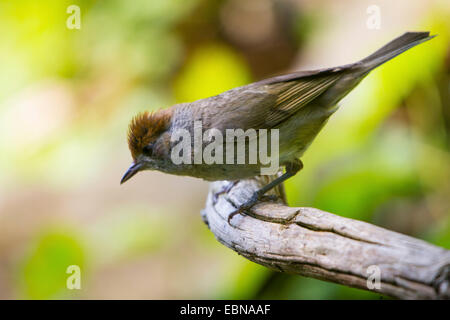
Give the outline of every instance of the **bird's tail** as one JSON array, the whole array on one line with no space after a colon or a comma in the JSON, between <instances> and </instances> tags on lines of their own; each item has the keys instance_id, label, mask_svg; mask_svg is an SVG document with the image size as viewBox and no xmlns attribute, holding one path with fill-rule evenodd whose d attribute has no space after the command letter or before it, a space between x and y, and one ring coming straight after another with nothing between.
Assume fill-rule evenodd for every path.
<instances>
[{"instance_id":1,"label":"bird's tail","mask_svg":"<svg viewBox=\"0 0 450 320\"><path fill-rule=\"evenodd\" d=\"M371 70L411 48L421 43L432 39L436 35L430 36L428 32L407 32L387 44L372 54L360 61L360 65L362 64L363 68L367 71Z\"/></svg>"}]
</instances>

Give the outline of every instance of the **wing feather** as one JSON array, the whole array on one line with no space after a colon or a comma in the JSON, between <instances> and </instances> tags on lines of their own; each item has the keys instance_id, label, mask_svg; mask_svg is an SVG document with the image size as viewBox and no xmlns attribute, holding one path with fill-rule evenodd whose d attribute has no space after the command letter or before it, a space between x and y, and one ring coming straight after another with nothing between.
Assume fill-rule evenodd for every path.
<instances>
[{"instance_id":1,"label":"wing feather","mask_svg":"<svg viewBox=\"0 0 450 320\"><path fill-rule=\"evenodd\" d=\"M277 98L275 104L270 108L265 120L266 124L270 127L274 126L282 122L312 101L332 85L340 78L340 74L332 74L321 77L307 77L300 79L287 82L270 85L268 85L268 92L272 94L277 94Z\"/></svg>"},{"instance_id":2,"label":"wing feather","mask_svg":"<svg viewBox=\"0 0 450 320\"><path fill-rule=\"evenodd\" d=\"M290 74L264 80L244 87L236 88L214 97L208 98L202 101L203 107L208 110L208 119L211 121L209 125L224 132L229 128L239 128L246 130L250 128L257 129L269 129L277 126L291 117L318 97L337 82L341 77L346 68L335 68L315 72Z\"/></svg>"}]
</instances>

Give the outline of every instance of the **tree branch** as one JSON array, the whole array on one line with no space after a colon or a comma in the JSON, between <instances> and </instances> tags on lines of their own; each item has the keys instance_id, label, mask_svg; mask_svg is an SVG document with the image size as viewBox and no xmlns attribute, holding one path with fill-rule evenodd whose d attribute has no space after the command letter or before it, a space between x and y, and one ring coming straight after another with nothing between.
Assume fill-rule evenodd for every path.
<instances>
[{"instance_id":1,"label":"tree branch","mask_svg":"<svg viewBox=\"0 0 450 320\"><path fill-rule=\"evenodd\" d=\"M306 276L337 283L352 287L368 290L368 277L380 270L380 280L378 288L374 287L371 291L402 299L450 299L450 251L417 239L391 231L363 222L350 219L312 208L303 207L295 208L284 205L284 192L282 186L270 193L278 198L278 202L260 202L245 215L236 215L229 224L227 220L230 213L252 196L253 192L274 178L265 175L247 180L241 180L226 193L222 192L232 182L222 181L212 183L205 208L202 212L202 218L220 242L250 260L262 265L278 271Z\"/></svg>"}]
</instances>

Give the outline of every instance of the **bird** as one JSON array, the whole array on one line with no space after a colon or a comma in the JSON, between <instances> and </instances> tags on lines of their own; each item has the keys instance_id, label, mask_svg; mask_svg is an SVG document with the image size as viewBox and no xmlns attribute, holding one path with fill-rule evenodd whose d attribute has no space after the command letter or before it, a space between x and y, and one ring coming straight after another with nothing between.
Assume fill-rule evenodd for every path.
<instances>
[{"instance_id":1,"label":"bird","mask_svg":"<svg viewBox=\"0 0 450 320\"><path fill-rule=\"evenodd\" d=\"M128 146L134 161L121 179L121 184L127 181L140 171L155 170L170 174L195 177L210 181L224 180L237 181L259 175L263 166L260 160L255 163L195 163L189 162L173 163L173 151L177 142L173 137L179 130L195 135L195 123L201 122L202 129L214 129L216 133L226 135L227 130L257 130L258 138L263 130L278 130L278 167L285 167L284 173L254 193L252 197L229 215L228 222L236 215L251 209L270 190L298 173L303 167L301 157L330 118L338 108L338 102L351 91L374 69L413 47L435 37L428 32L407 32L388 43L367 57L355 63L340 66L309 71L300 71L273 77L229 90L215 96L188 103L182 103L152 112L142 112L133 117L128 128ZM183 156L191 156L195 147L185 150ZM244 138L248 152L250 142ZM189 146L193 146L194 142L190 140Z\"/></svg>"}]
</instances>

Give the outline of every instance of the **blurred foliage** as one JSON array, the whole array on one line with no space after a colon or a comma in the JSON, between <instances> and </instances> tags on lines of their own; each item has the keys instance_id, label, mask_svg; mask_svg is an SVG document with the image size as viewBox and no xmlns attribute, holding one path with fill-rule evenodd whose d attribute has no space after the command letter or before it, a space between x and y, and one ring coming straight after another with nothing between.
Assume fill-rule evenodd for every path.
<instances>
[{"instance_id":1,"label":"blurred foliage","mask_svg":"<svg viewBox=\"0 0 450 320\"><path fill-rule=\"evenodd\" d=\"M100 258L105 263L151 253L160 250L166 246L170 245L170 242L176 240L176 236L170 236L170 214L163 214L164 209L154 210L153 214L149 214L147 206L139 206L133 205L111 211L101 222L101 224L92 224L87 229L87 234L86 245L90 244L92 253L95 257Z\"/></svg>"},{"instance_id":2,"label":"blurred foliage","mask_svg":"<svg viewBox=\"0 0 450 320\"><path fill-rule=\"evenodd\" d=\"M62 232L63 227L55 231L49 231L41 235L36 241L35 248L31 249L30 256L26 258L23 269L19 276L19 283L23 282L23 286L22 290L25 298L38 299L52 299L64 297L70 297L72 292L76 294L76 291L69 291L66 287L66 280L68 276L65 272L70 265L76 265L84 270L84 249L81 245L77 237Z\"/></svg>"},{"instance_id":3,"label":"blurred foliage","mask_svg":"<svg viewBox=\"0 0 450 320\"><path fill-rule=\"evenodd\" d=\"M250 82L250 74L244 60L236 54L233 50L222 45L209 45L198 48L196 52L190 57L185 66L176 79L174 87L174 93L178 102L188 102L215 95L238 86L244 85Z\"/></svg>"},{"instance_id":4,"label":"blurred foliage","mask_svg":"<svg viewBox=\"0 0 450 320\"><path fill-rule=\"evenodd\" d=\"M449 183L450 79L450 13L445 2L431 1L417 10L414 22L398 24L395 29L369 30L356 22L365 18L365 7L350 1L344 3L288 0L145 0L127 1L5 0L0 2L0 27L3 32L0 44L0 196L0 298L52 299L57 298L215 298L236 299L259 298L282 299L381 299L379 295L316 280L276 273L250 262L219 244L201 222L198 213L203 205L207 185L181 177L174 180L162 175L144 175L127 186L119 188L118 180L129 159L126 143L126 127L131 117L138 111L155 109L210 96L232 88L300 66L316 55L332 60L335 52L326 35L340 36L339 46L361 42L361 57L407 29L430 30L439 37L398 57L372 73L341 103L343 107L333 117L304 156L305 170L286 183L290 205L316 207L419 237L446 248L450 247ZM82 272L82 291L66 290L66 267L79 264ZM78 5L81 9L81 30L66 29L68 5ZM405 8L383 5L382 10L398 10L397 16L413 15L414 1ZM371 41L374 34L382 35L379 41ZM348 26L348 16L355 20Z\"/></svg>"}]
</instances>

